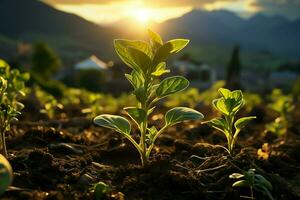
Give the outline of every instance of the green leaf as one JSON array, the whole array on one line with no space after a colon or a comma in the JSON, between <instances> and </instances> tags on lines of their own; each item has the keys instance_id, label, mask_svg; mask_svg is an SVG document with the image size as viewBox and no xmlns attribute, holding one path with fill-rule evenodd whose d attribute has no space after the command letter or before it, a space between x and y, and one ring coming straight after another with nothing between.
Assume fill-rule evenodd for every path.
<instances>
[{"instance_id":1,"label":"green leaf","mask_svg":"<svg viewBox=\"0 0 300 200\"><path fill-rule=\"evenodd\" d=\"M272 190L272 185L266 178L259 174L256 174L255 177L255 181L258 185L263 186L269 190Z\"/></svg>"},{"instance_id":2,"label":"green leaf","mask_svg":"<svg viewBox=\"0 0 300 200\"><path fill-rule=\"evenodd\" d=\"M151 41L155 41L157 43L161 45L163 45L163 41L159 34L158 34L155 32L149 29L148 30L148 34L151 40Z\"/></svg>"},{"instance_id":3,"label":"green leaf","mask_svg":"<svg viewBox=\"0 0 300 200\"><path fill-rule=\"evenodd\" d=\"M185 107L176 107L172 109L171 109L166 113L165 118L166 125L170 126L184 121L191 120L199 120L204 118L203 114L193 109Z\"/></svg>"},{"instance_id":4,"label":"green leaf","mask_svg":"<svg viewBox=\"0 0 300 200\"><path fill-rule=\"evenodd\" d=\"M214 106L221 112L226 115L230 115L231 111L232 111L231 106L232 108L232 102L227 100L226 102L226 99L223 97L214 101L213 102Z\"/></svg>"},{"instance_id":5,"label":"green leaf","mask_svg":"<svg viewBox=\"0 0 300 200\"><path fill-rule=\"evenodd\" d=\"M244 117L237 120L234 124L235 127L237 131L239 131L245 127L250 121L256 118L255 116L251 116L249 117Z\"/></svg>"},{"instance_id":6,"label":"green leaf","mask_svg":"<svg viewBox=\"0 0 300 200\"><path fill-rule=\"evenodd\" d=\"M181 76L173 76L175 77L170 77L165 79L161 82L156 90L156 95L160 98L162 98L172 94L183 90L187 88L189 84L189 81L185 78Z\"/></svg>"},{"instance_id":7,"label":"green leaf","mask_svg":"<svg viewBox=\"0 0 300 200\"><path fill-rule=\"evenodd\" d=\"M138 126L140 126L141 123L145 120L147 115L145 111L142 109L134 107L127 107L123 109L127 112L127 113Z\"/></svg>"},{"instance_id":8,"label":"green leaf","mask_svg":"<svg viewBox=\"0 0 300 200\"><path fill-rule=\"evenodd\" d=\"M154 65L155 65L161 62L165 62L167 58L168 58L172 55L179 52L181 50L189 43L189 40L185 39L175 39L167 42L157 50L156 54L154 56L153 61Z\"/></svg>"},{"instance_id":9,"label":"green leaf","mask_svg":"<svg viewBox=\"0 0 300 200\"><path fill-rule=\"evenodd\" d=\"M30 74L28 73L22 73L21 76L20 76L23 81L28 81L30 78Z\"/></svg>"},{"instance_id":10,"label":"green leaf","mask_svg":"<svg viewBox=\"0 0 300 200\"><path fill-rule=\"evenodd\" d=\"M237 101L241 101L243 99L243 95L241 90L234 90L236 91L232 91L231 94L231 98L235 99Z\"/></svg>"},{"instance_id":11,"label":"green leaf","mask_svg":"<svg viewBox=\"0 0 300 200\"><path fill-rule=\"evenodd\" d=\"M222 118L217 118L210 120L208 123L208 125L224 133L226 132L228 128L227 128L228 126L226 120Z\"/></svg>"},{"instance_id":12,"label":"green leaf","mask_svg":"<svg viewBox=\"0 0 300 200\"><path fill-rule=\"evenodd\" d=\"M95 184L94 187L94 199L97 200L102 200L107 192L108 192L109 186L103 182L99 182Z\"/></svg>"},{"instance_id":13,"label":"green leaf","mask_svg":"<svg viewBox=\"0 0 300 200\"><path fill-rule=\"evenodd\" d=\"M149 29L148 30L148 34L150 38L150 42L152 46L154 49L155 50L157 49L163 45L163 41L159 34L158 34L153 31Z\"/></svg>"},{"instance_id":14,"label":"green leaf","mask_svg":"<svg viewBox=\"0 0 300 200\"><path fill-rule=\"evenodd\" d=\"M158 132L159 131L155 128L157 127L152 126L152 127L147 129L148 131L147 137L149 141L148 143L151 144L153 143L153 139Z\"/></svg>"},{"instance_id":15,"label":"green leaf","mask_svg":"<svg viewBox=\"0 0 300 200\"><path fill-rule=\"evenodd\" d=\"M234 179L239 179L244 177L244 175L239 173L234 173L230 175L229 178Z\"/></svg>"},{"instance_id":16,"label":"green leaf","mask_svg":"<svg viewBox=\"0 0 300 200\"><path fill-rule=\"evenodd\" d=\"M241 90L237 90L231 91L225 88L221 88L218 90L219 92L222 96L223 97L226 99L231 98L229 99L234 99L236 101L241 101L243 99L243 95Z\"/></svg>"},{"instance_id":17,"label":"green leaf","mask_svg":"<svg viewBox=\"0 0 300 200\"><path fill-rule=\"evenodd\" d=\"M217 101L213 102L216 108L222 112L223 114L228 115L232 113L237 112L244 104L243 96L241 91L239 90L231 91L227 89L223 88L221 88L218 90L222 97Z\"/></svg>"},{"instance_id":18,"label":"green leaf","mask_svg":"<svg viewBox=\"0 0 300 200\"><path fill-rule=\"evenodd\" d=\"M142 52L146 55L151 58L152 56L152 52L150 47L149 44L143 41L132 40L116 39L118 40L114 40L114 46L117 53L123 62L130 67L138 71L139 71L139 66L136 64L134 59L128 51L129 48L133 48L137 49Z\"/></svg>"},{"instance_id":19,"label":"green leaf","mask_svg":"<svg viewBox=\"0 0 300 200\"><path fill-rule=\"evenodd\" d=\"M248 182L245 180L240 180L236 182L231 186L234 187L249 187L250 186Z\"/></svg>"},{"instance_id":20,"label":"green leaf","mask_svg":"<svg viewBox=\"0 0 300 200\"><path fill-rule=\"evenodd\" d=\"M168 73L171 71L168 69L166 69L166 63L164 62L162 62L158 64L155 68L154 73L153 71L151 75L159 77L160 76L166 73Z\"/></svg>"},{"instance_id":21,"label":"green leaf","mask_svg":"<svg viewBox=\"0 0 300 200\"><path fill-rule=\"evenodd\" d=\"M98 115L95 119L94 117L94 123L100 126L112 129L122 134L129 135L131 130L131 126L127 119L124 118L120 116L114 115L104 114L99 116Z\"/></svg>"},{"instance_id":22,"label":"green leaf","mask_svg":"<svg viewBox=\"0 0 300 200\"><path fill-rule=\"evenodd\" d=\"M4 156L0 154L0 187L0 195L3 194L10 185L12 182L13 174L11 166L7 160Z\"/></svg>"},{"instance_id":23,"label":"green leaf","mask_svg":"<svg viewBox=\"0 0 300 200\"><path fill-rule=\"evenodd\" d=\"M226 98L230 98L231 96L231 91L225 88L221 88L218 90L221 95L226 99Z\"/></svg>"},{"instance_id":24,"label":"green leaf","mask_svg":"<svg viewBox=\"0 0 300 200\"><path fill-rule=\"evenodd\" d=\"M215 108L221 112L226 115L229 115L238 111L244 104L244 103L243 99L239 100L237 100L233 98L227 98L221 97L221 98L213 100L213 104Z\"/></svg>"},{"instance_id":25,"label":"green leaf","mask_svg":"<svg viewBox=\"0 0 300 200\"><path fill-rule=\"evenodd\" d=\"M137 49L130 47L127 50L129 54L133 60L133 61L138 67L140 69L145 73L143 74L147 74L147 71L150 70L151 70L151 59L143 52Z\"/></svg>"},{"instance_id":26,"label":"green leaf","mask_svg":"<svg viewBox=\"0 0 300 200\"><path fill-rule=\"evenodd\" d=\"M128 44L128 40L114 40L114 44L115 50L123 62L130 67L134 69L139 70L139 68L135 62L134 61L130 54L129 54L127 50Z\"/></svg>"},{"instance_id":27,"label":"green leaf","mask_svg":"<svg viewBox=\"0 0 300 200\"><path fill-rule=\"evenodd\" d=\"M138 89L134 90L133 94L134 93L136 97L139 102L143 103L147 100L147 96L146 91L144 87L139 87L141 88L136 88Z\"/></svg>"},{"instance_id":28,"label":"green leaf","mask_svg":"<svg viewBox=\"0 0 300 200\"><path fill-rule=\"evenodd\" d=\"M134 89L136 89L143 86L144 80L143 76L135 70L132 70L131 74L125 74L125 76L129 82L130 82Z\"/></svg>"},{"instance_id":29,"label":"green leaf","mask_svg":"<svg viewBox=\"0 0 300 200\"><path fill-rule=\"evenodd\" d=\"M148 116L154 111L155 107L156 106L153 107L149 109L148 110L147 116L148 114Z\"/></svg>"}]
</instances>

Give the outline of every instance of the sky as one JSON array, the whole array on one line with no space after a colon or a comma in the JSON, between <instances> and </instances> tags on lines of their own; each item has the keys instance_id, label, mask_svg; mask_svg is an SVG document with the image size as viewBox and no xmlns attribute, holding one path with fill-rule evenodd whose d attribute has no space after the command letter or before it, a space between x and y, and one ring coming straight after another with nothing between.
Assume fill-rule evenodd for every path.
<instances>
[{"instance_id":1,"label":"sky","mask_svg":"<svg viewBox=\"0 0 300 200\"><path fill-rule=\"evenodd\" d=\"M146 24L150 22L162 22L171 18L179 17L195 8L208 10L225 9L233 11L244 17L248 17L256 13L261 12L267 15L283 15L289 18L294 19L300 17L300 0L43 0L61 10L79 15L91 21L102 24L110 24L124 19L131 18L142 24Z\"/></svg>"}]
</instances>

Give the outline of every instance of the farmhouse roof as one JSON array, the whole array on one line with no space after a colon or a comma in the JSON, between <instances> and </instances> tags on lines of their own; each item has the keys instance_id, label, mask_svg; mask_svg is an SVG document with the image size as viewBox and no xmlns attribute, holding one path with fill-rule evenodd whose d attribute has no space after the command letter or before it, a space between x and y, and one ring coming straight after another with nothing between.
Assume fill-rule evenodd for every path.
<instances>
[{"instance_id":1,"label":"farmhouse roof","mask_svg":"<svg viewBox=\"0 0 300 200\"><path fill-rule=\"evenodd\" d=\"M93 55L88 58L76 64L75 65L75 69L89 69L102 70L106 70L108 68L108 64L98 58L94 55Z\"/></svg>"}]
</instances>

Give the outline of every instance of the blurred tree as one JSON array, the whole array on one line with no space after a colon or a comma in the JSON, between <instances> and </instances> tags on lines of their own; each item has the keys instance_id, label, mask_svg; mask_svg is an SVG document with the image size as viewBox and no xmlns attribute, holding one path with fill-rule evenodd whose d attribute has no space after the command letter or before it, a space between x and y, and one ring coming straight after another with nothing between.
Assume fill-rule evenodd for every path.
<instances>
[{"instance_id":1,"label":"blurred tree","mask_svg":"<svg viewBox=\"0 0 300 200\"><path fill-rule=\"evenodd\" d=\"M102 90L105 82L106 80L105 74L101 71L92 69L84 69L82 70L77 70L75 77L76 86L80 88L84 88L90 91L94 92L98 92Z\"/></svg>"},{"instance_id":2,"label":"blurred tree","mask_svg":"<svg viewBox=\"0 0 300 200\"><path fill-rule=\"evenodd\" d=\"M231 58L228 64L226 71L226 87L232 90L241 88L240 81L241 64L239 55L240 49L238 45L236 45L233 49L231 56Z\"/></svg>"},{"instance_id":3,"label":"blurred tree","mask_svg":"<svg viewBox=\"0 0 300 200\"><path fill-rule=\"evenodd\" d=\"M37 75L44 79L48 80L60 69L61 65L61 61L57 54L44 43L36 43L34 46L32 60L32 71Z\"/></svg>"},{"instance_id":4,"label":"blurred tree","mask_svg":"<svg viewBox=\"0 0 300 200\"><path fill-rule=\"evenodd\" d=\"M298 78L295 82L292 88L292 93L294 102L295 101L299 101L300 93L300 77L298 77Z\"/></svg>"}]
</instances>

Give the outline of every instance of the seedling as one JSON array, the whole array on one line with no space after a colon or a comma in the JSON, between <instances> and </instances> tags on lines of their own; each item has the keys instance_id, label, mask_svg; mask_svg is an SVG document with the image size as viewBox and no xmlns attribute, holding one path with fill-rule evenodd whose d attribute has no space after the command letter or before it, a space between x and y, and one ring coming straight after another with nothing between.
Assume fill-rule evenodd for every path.
<instances>
[{"instance_id":1,"label":"seedling","mask_svg":"<svg viewBox=\"0 0 300 200\"><path fill-rule=\"evenodd\" d=\"M266 178L259 174L257 174L255 173L255 169L250 169L247 171L243 172L243 174L239 173L234 173L229 176L229 178L234 179L239 179L234 183L233 183L232 187L249 187L250 189L250 197L248 196L241 196L241 198L251 199L255 199L254 196L254 191L255 191L262 194L266 196L271 200L273 200L273 198L270 191L272 190L272 185Z\"/></svg>"},{"instance_id":2,"label":"seedling","mask_svg":"<svg viewBox=\"0 0 300 200\"><path fill-rule=\"evenodd\" d=\"M99 182L95 184L93 188L94 195L94 199L96 200L100 200L104 199L105 195L109 190L109 186L103 182Z\"/></svg>"},{"instance_id":3,"label":"seedling","mask_svg":"<svg viewBox=\"0 0 300 200\"><path fill-rule=\"evenodd\" d=\"M35 87L34 90L35 91L35 95L43 107L43 108L40 109L40 113L46 114L47 115L49 119L53 119L57 114L58 109L59 110L62 110L64 107L55 97L48 93L42 90L38 87Z\"/></svg>"},{"instance_id":4,"label":"seedling","mask_svg":"<svg viewBox=\"0 0 300 200\"><path fill-rule=\"evenodd\" d=\"M1 136L0 143L0 152L3 156L7 157L7 152L5 138L5 133L10 130L10 123L18 118L15 117L20 114L19 110L23 109L24 105L17 100L21 97L25 95L24 91L25 85L25 81L29 79L29 74L25 73L21 73L17 70L11 70L8 64L2 60L0 60L0 132Z\"/></svg>"},{"instance_id":5,"label":"seedling","mask_svg":"<svg viewBox=\"0 0 300 200\"><path fill-rule=\"evenodd\" d=\"M127 114L137 126L139 130L139 142L136 142L131 135L131 126L128 120L121 116L104 114L99 116L94 119L95 124L112 129L120 133L128 139L136 148L140 155L142 166L143 166L148 162L151 151L158 136L169 127L178 123L188 120L193 120L202 119L203 115L199 112L190 108L184 107L176 107L171 109L166 113L164 126L159 131L156 127L148 125L148 118L155 108L155 103L168 96L181 91L187 88L190 82L185 78L181 76L174 76L166 78L161 81L158 78L170 72L170 70L166 68L166 59L180 51L188 44L189 40L183 39L174 39L164 43L159 35L149 30L150 42L133 40L118 39L114 41L115 50L124 63L132 69L131 74L124 74L133 87L133 93L136 97L138 104L136 107L126 107L124 109Z\"/></svg>"},{"instance_id":6,"label":"seedling","mask_svg":"<svg viewBox=\"0 0 300 200\"><path fill-rule=\"evenodd\" d=\"M11 166L4 156L3 156L0 154L0 187L0 195L3 194L10 185L12 182L13 175Z\"/></svg>"},{"instance_id":7,"label":"seedling","mask_svg":"<svg viewBox=\"0 0 300 200\"><path fill-rule=\"evenodd\" d=\"M290 128L292 122L292 118L291 114L292 112L295 108L292 97L288 95L284 95L281 90L275 88L272 92L271 97L270 95L271 103L267 106L279 114L279 118L278 116L274 121L267 124L266 123L265 129L266 127L266 132L268 131L272 133L273 133L279 137L284 137L284 141L286 141L288 129Z\"/></svg>"},{"instance_id":8,"label":"seedling","mask_svg":"<svg viewBox=\"0 0 300 200\"><path fill-rule=\"evenodd\" d=\"M224 133L227 139L229 153L232 154L238 136L240 132L252 119L257 118L253 116L241 118L235 121L235 117L238 111L243 107L245 103L244 101L242 92L239 90L230 91L229 89L221 88L218 90L221 95L221 98L213 100L212 104L219 112L223 114L223 118L216 118L209 121L208 124L214 128Z\"/></svg>"}]
</instances>

